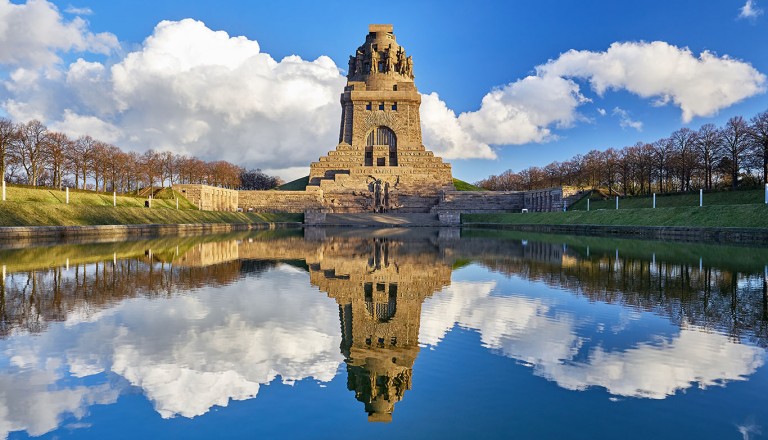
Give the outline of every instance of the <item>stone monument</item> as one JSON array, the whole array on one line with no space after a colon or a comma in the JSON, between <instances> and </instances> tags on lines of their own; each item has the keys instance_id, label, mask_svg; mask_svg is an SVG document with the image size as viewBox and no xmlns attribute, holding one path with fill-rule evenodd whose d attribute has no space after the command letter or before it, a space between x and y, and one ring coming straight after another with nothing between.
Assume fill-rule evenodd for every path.
<instances>
[{"instance_id":1,"label":"stone monument","mask_svg":"<svg viewBox=\"0 0 768 440\"><path fill-rule=\"evenodd\" d=\"M205 185L173 185L200 209L303 213L306 225L327 225L327 213L392 213L392 216L350 216L365 217L370 221L405 214L412 213L431 213L444 225L459 225L461 213L484 213L532 211L560 211L574 203L583 194L572 188L562 187L531 191L456 191L453 182L451 166L425 148L422 142L420 115L421 96L414 83L414 60L397 41L391 24L372 24L363 44L349 56L347 82L340 99L342 109L339 142L335 149L311 164L307 185L302 190L284 191L223 190Z\"/></svg>"},{"instance_id":2,"label":"stone monument","mask_svg":"<svg viewBox=\"0 0 768 440\"><path fill-rule=\"evenodd\" d=\"M421 98L414 83L413 60L396 41L392 25L375 25L370 25L365 41L350 58L347 84L341 96L342 113L339 142L335 150L311 164L308 189L318 188L322 190L325 208L332 212L427 212L439 202L441 192L454 190L450 165L426 149L422 143L419 109Z\"/></svg>"}]
</instances>

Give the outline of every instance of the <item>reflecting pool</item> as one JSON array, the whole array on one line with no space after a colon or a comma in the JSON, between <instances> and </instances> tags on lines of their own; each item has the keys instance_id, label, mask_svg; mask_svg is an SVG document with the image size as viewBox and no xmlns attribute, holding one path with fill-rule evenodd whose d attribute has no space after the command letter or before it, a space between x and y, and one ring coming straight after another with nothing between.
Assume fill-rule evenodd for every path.
<instances>
[{"instance_id":1,"label":"reflecting pool","mask_svg":"<svg viewBox=\"0 0 768 440\"><path fill-rule=\"evenodd\" d=\"M0 438L334 438L359 435L400 438L764 438L768 433L768 369L765 365L768 342L768 249L474 230L414 228L377 230L333 229L282 230L193 237L168 237L117 243L87 243L0 248Z\"/></svg>"}]
</instances>

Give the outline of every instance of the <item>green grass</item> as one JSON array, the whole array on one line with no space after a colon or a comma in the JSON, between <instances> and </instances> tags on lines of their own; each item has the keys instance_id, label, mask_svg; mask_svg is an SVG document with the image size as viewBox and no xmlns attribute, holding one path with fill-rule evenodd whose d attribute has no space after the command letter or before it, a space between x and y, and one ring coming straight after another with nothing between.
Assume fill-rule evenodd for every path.
<instances>
[{"instance_id":1,"label":"green grass","mask_svg":"<svg viewBox=\"0 0 768 440\"><path fill-rule=\"evenodd\" d=\"M281 191L301 191L305 190L309 182L309 175L304 177L300 178L290 182L288 182L274 189Z\"/></svg>"},{"instance_id":2,"label":"green grass","mask_svg":"<svg viewBox=\"0 0 768 440\"><path fill-rule=\"evenodd\" d=\"M486 191L486 189L476 186L464 181L454 178L453 183L457 191Z\"/></svg>"},{"instance_id":3,"label":"green grass","mask_svg":"<svg viewBox=\"0 0 768 440\"><path fill-rule=\"evenodd\" d=\"M303 221L303 214L242 213L217 211L179 210L169 208L117 207L107 206L43 203L17 202L0 202L0 226L51 226L96 225L148 224L232 223L295 222Z\"/></svg>"},{"instance_id":4,"label":"green grass","mask_svg":"<svg viewBox=\"0 0 768 440\"><path fill-rule=\"evenodd\" d=\"M13 185L7 187L7 200L0 203L0 226L57 226L90 225L151 224L229 223L298 222L303 221L303 214L264 214L214 211L200 211L184 197L169 188L158 191L152 202L152 208L144 208L146 198L127 195L117 196L117 206L113 207L113 195L91 191L70 191L70 203L66 204L65 192L56 189ZM175 209L177 196L179 201L179 210Z\"/></svg>"},{"instance_id":5,"label":"green grass","mask_svg":"<svg viewBox=\"0 0 768 440\"><path fill-rule=\"evenodd\" d=\"M751 189L750 190L720 191L705 192L703 198L704 206L723 205L764 204L764 189ZM657 208L685 207L699 207L699 192L689 193L658 194L656 201ZM653 196L636 196L632 197L619 197L619 209L626 208L638 209L643 208L653 208ZM607 209L615 209L615 197L604 199L598 194L594 192L590 196L590 210ZM587 211L587 197L584 197L568 209L574 211L578 210Z\"/></svg>"},{"instance_id":6,"label":"green grass","mask_svg":"<svg viewBox=\"0 0 768 440\"><path fill-rule=\"evenodd\" d=\"M41 204L64 204L66 200L66 193L57 189L40 187L18 186L6 186L6 201L11 202ZM113 193L104 193L92 191L70 190L69 199L70 205L103 206L113 206ZM176 208L175 196L179 198L179 209L196 210L197 208L185 198L170 188L166 188L158 194L163 198L155 198L152 202L152 208ZM147 198L128 195L117 195L116 200L118 207L143 207Z\"/></svg>"},{"instance_id":7,"label":"green grass","mask_svg":"<svg viewBox=\"0 0 768 440\"><path fill-rule=\"evenodd\" d=\"M648 226L681 226L704 227L755 227L764 228L768 227L768 206L761 204L751 205L729 205L694 207L683 207L648 209L620 209L581 211L535 213L462 214L462 223L535 224L566 225L570 224Z\"/></svg>"}]
</instances>

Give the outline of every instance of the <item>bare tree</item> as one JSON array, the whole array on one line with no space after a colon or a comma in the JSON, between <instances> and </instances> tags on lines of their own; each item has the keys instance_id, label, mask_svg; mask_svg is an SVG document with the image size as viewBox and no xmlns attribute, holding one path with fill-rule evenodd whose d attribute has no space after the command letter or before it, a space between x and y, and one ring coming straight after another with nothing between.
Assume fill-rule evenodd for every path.
<instances>
[{"instance_id":1,"label":"bare tree","mask_svg":"<svg viewBox=\"0 0 768 440\"><path fill-rule=\"evenodd\" d=\"M107 164L109 160L109 156L110 152L109 145L101 141L96 141L90 153L90 175L94 178L95 186L95 190L98 191L101 182L102 191L106 191L106 184Z\"/></svg>"},{"instance_id":2,"label":"bare tree","mask_svg":"<svg viewBox=\"0 0 768 440\"><path fill-rule=\"evenodd\" d=\"M657 173L659 192L665 192L665 181L669 186L670 170L670 164L673 151L670 139L666 138L655 141L653 144L655 159L655 165Z\"/></svg>"},{"instance_id":3,"label":"bare tree","mask_svg":"<svg viewBox=\"0 0 768 440\"><path fill-rule=\"evenodd\" d=\"M158 180L162 174L160 155L153 150L149 150L143 154L139 162L142 176L146 179L145 183L153 192L154 185Z\"/></svg>"},{"instance_id":4,"label":"bare tree","mask_svg":"<svg viewBox=\"0 0 768 440\"><path fill-rule=\"evenodd\" d=\"M61 189L62 185L62 179L65 172L65 167L67 154L72 150L73 141L63 133L59 132L53 132L48 136L49 141L45 152L46 162L50 168L52 179L52 185L57 188Z\"/></svg>"},{"instance_id":5,"label":"bare tree","mask_svg":"<svg viewBox=\"0 0 768 440\"><path fill-rule=\"evenodd\" d=\"M93 160L93 151L97 142L99 142L87 135L80 137L76 140L72 157L70 157L75 173L75 186L77 186L79 181L79 175L82 176L82 188L86 190L86 183L89 170Z\"/></svg>"},{"instance_id":6,"label":"bare tree","mask_svg":"<svg viewBox=\"0 0 768 440\"><path fill-rule=\"evenodd\" d=\"M18 128L11 120L4 118L0 118L0 173L3 179L5 178L7 162L13 145L16 141L18 137Z\"/></svg>"},{"instance_id":7,"label":"bare tree","mask_svg":"<svg viewBox=\"0 0 768 440\"><path fill-rule=\"evenodd\" d=\"M177 162L176 158L172 152L166 151L159 154L159 159L161 166L161 186L165 186L166 178L168 181L168 186L173 186L173 178L176 172L176 166Z\"/></svg>"},{"instance_id":8,"label":"bare tree","mask_svg":"<svg viewBox=\"0 0 768 440\"><path fill-rule=\"evenodd\" d=\"M19 126L19 135L17 139L13 144L12 155L25 170L27 177L27 182L33 186L37 186L37 181L42 171L45 157L45 151L48 140L48 132L47 127L37 120L33 120Z\"/></svg>"},{"instance_id":9,"label":"bare tree","mask_svg":"<svg viewBox=\"0 0 768 440\"><path fill-rule=\"evenodd\" d=\"M698 130L695 143L704 173L704 185L706 189L712 189L713 185L713 171L716 164L722 153L722 138L721 131L713 124L709 123L704 125Z\"/></svg>"},{"instance_id":10,"label":"bare tree","mask_svg":"<svg viewBox=\"0 0 768 440\"><path fill-rule=\"evenodd\" d=\"M723 148L727 161L726 165L730 171L731 183L733 188L738 186L739 175L741 170L744 157L750 145L749 140L749 126L740 115L729 119L722 131Z\"/></svg>"},{"instance_id":11,"label":"bare tree","mask_svg":"<svg viewBox=\"0 0 768 440\"><path fill-rule=\"evenodd\" d=\"M687 127L684 127L672 133L670 138L675 155L674 161L680 185L680 191L691 191L691 182L692 176L697 164L696 149L695 150L696 138L696 133Z\"/></svg>"},{"instance_id":12,"label":"bare tree","mask_svg":"<svg viewBox=\"0 0 768 440\"><path fill-rule=\"evenodd\" d=\"M752 118L749 129L749 135L752 146L752 150L757 163L762 166L763 183L768 184L768 111L759 114Z\"/></svg>"}]
</instances>

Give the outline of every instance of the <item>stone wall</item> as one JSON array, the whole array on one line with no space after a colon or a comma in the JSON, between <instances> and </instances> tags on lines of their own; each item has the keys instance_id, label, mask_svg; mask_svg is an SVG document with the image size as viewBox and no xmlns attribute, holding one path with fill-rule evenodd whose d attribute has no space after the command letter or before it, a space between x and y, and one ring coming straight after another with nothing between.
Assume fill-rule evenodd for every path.
<instances>
[{"instance_id":1,"label":"stone wall","mask_svg":"<svg viewBox=\"0 0 768 440\"><path fill-rule=\"evenodd\" d=\"M507 212L520 212L523 207L523 203L524 193L517 191L447 191L443 193L439 203L432 209L437 212L446 211L459 211L463 213L484 213Z\"/></svg>"},{"instance_id":2,"label":"stone wall","mask_svg":"<svg viewBox=\"0 0 768 440\"><path fill-rule=\"evenodd\" d=\"M403 213L442 213L447 216L448 212L473 213L519 212L523 209L533 212L562 211L564 206L569 206L585 193L570 187L564 187L530 191L462 191L446 190L441 178L436 178L434 173L407 172L403 174L396 174L396 167L361 167L350 170L352 175L346 174L337 175L335 179L322 181L320 186L309 186L303 191L278 191L232 190L203 185L175 185L174 188L202 210L210 210L299 213L316 212L350 213L375 212L377 198L386 201L387 211ZM368 176L366 180L358 178L357 173ZM446 168L444 172L450 177L450 168Z\"/></svg>"},{"instance_id":3,"label":"stone wall","mask_svg":"<svg viewBox=\"0 0 768 440\"><path fill-rule=\"evenodd\" d=\"M286 191L268 190L264 191L246 190L239 191L239 206L243 211L266 212L303 213L308 210L315 210L323 208L323 191L318 189L313 189L304 191Z\"/></svg>"},{"instance_id":4,"label":"stone wall","mask_svg":"<svg viewBox=\"0 0 768 440\"><path fill-rule=\"evenodd\" d=\"M531 212L554 212L563 211L568 205L568 198L579 194L578 189L571 187L556 187L540 190L526 191L524 194L524 208Z\"/></svg>"},{"instance_id":5,"label":"stone wall","mask_svg":"<svg viewBox=\"0 0 768 440\"><path fill-rule=\"evenodd\" d=\"M200 184L177 184L172 187L201 210L212 211L236 211L239 203L238 196L239 191Z\"/></svg>"}]
</instances>

